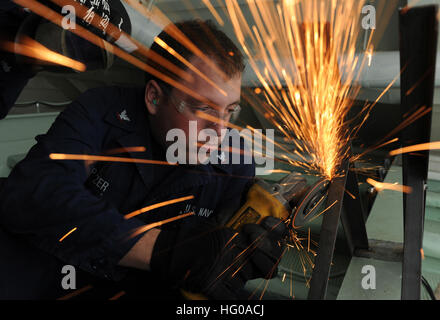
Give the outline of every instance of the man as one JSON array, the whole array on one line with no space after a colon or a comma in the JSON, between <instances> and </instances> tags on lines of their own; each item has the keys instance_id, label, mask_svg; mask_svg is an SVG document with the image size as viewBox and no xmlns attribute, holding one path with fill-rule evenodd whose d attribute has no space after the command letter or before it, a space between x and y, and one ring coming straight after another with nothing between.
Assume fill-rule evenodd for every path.
<instances>
[{"instance_id":1,"label":"man","mask_svg":"<svg viewBox=\"0 0 440 320\"><path fill-rule=\"evenodd\" d=\"M76 289L86 286L92 289L82 297L109 297L121 290L131 297L160 298L180 298L180 289L205 295L214 299L248 298L242 295L246 281L257 278L269 278L276 275L276 268L283 249L280 243L286 231L284 224L278 219L265 219L261 225L246 224L240 233L217 224L240 207L255 174L254 164L167 164L166 151L170 144L165 137L171 129L180 129L188 133L189 121L196 121L198 131L209 128L222 136L225 123L238 108L242 72L244 68L242 55L229 38L210 22L186 21L166 28L158 37L181 56L177 59L156 42L150 49L180 68L174 73L151 61L151 65L171 80L173 87L151 75L143 89L106 88L94 89L84 94L61 114L46 134L37 137L37 143L22 162L15 167L4 186L0 196L1 227L4 233L20 242L6 250L8 279L3 293L4 297L56 298L63 294L63 265L70 265L77 268ZM48 157L53 153L120 156L127 158L158 161L157 164L102 161L53 160ZM178 29L204 54L198 56L170 36ZM184 197L190 199L142 213L126 216L147 206ZM147 230L146 226L184 214L192 214L184 218ZM16 257L20 250L30 258ZM146 147L141 153L131 147ZM29 245L39 250L27 249ZM210 148L215 153L215 145Z\"/></svg>"}]
</instances>

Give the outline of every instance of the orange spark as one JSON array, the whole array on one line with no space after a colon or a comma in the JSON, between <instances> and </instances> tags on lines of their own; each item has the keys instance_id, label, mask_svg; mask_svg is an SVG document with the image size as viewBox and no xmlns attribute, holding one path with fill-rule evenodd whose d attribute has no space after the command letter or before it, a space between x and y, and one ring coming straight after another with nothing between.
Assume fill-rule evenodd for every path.
<instances>
[{"instance_id":1,"label":"orange spark","mask_svg":"<svg viewBox=\"0 0 440 320\"><path fill-rule=\"evenodd\" d=\"M270 170L266 171L266 172L271 174L274 173L285 173L290 174L291 172L291 171L279 169L274 169Z\"/></svg>"},{"instance_id":2,"label":"orange spark","mask_svg":"<svg viewBox=\"0 0 440 320\"><path fill-rule=\"evenodd\" d=\"M410 89L406 92L406 96L407 96L411 95L414 90L430 75L432 74L433 70L430 69L425 72L425 73Z\"/></svg>"},{"instance_id":3,"label":"orange spark","mask_svg":"<svg viewBox=\"0 0 440 320\"><path fill-rule=\"evenodd\" d=\"M339 166L343 159L347 157L352 133L347 124L346 116L353 104L353 97L357 95L360 89L351 83L356 80L355 69L361 69L372 55L373 47L368 42L369 55L364 55L362 60L356 53L356 46L359 35L361 15L353 15L352 12L361 12L366 0L346 0L343 4L332 1L309 0L305 1L281 1L277 3L262 1L247 1L253 22L246 18L237 0L226 0L226 6L236 35L264 91L265 103L261 114L273 114L269 119L278 130L306 154L311 154L312 161L301 164L305 169L315 172L329 179L336 177Z\"/></svg>"},{"instance_id":4,"label":"orange spark","mask_svg":"<svg viewBox=\"0 0 440 320\"><path fill-rule=\"evenodd\" d=\"M122 291L118 293L113 296L114 297L109 298L109 300L116 300L120 298L122 296L126 294L126 292L124 291Z\"/></svg>"},{"instance_id":5,"label":"orange spark","mask_svg":"<svg viewBox=\"0 0 440 320\"><path fill-rule=\"evenodd\" d=\"M311 239L311 231L309 227L306 237L302 238L299 238L295 230L290 230L286 245L288 249L297 249L299 256L299 261L301 264L305 279L307 282L306 274L307 276L307 270L309 266L313 269L314 265L312 259L310 255L316 256L316 252L311 247L312 244L317 247L318 245L315 241ZM301 241L307 241L307 246L302 245ZM296 263L296 261L292 263Z\"/></svg>"},{"instance_id":6,"label":"orange spark","mask_svg":"<svg viewBox=\"0 0 440 320\"><path fill-rule=\"evenodd\" d=\"M412 188L408 186L400 185L396 183L384 183L376 181L370 178L367 178L367 183L368 183L375 187L375 189L379 192L383 190L391 190L406 193L410 193L412 192Z\"/></svg>"},{"instance_id":7,"label":"orange spark","mask_svg":"<svg viewBox=\"0 0 440 320\"><path fill-rule=\"evenodd\" d=\"M346 189L345 188L345 192L353 199L356 199L356 197Z\"/></svg>"},{"instance_id":8,"label":"orange spark","mask_svg":"<svg viewBox=\"0 0 440 320\"><path fill-rule=\"evenodd\" d=\"M153 223L140 227L133 232L130 236L130 238L134 237L149 230L177 220L182 219L188 216L194 215L196 213L192 212L190 212L185 214L184 214L170 218L157 222Z\"/></svg>"},{"instance_id":9,"label":"orange spark","mask_svg":"<svg viewBox=\"0 0 440 320\"><path fill-rule=\"evenodd\" d=\"M82 72L86 70L86 66L82 63L62 55L47 48L36 41L26 36L23 43L17 43L6 41L0 43L0 49L21 55L56 64L71 68L77 71Z\"/></svg>"},{"instance_id":10,"label":"orange spark","mask_svg":"<svg viewBox=\"0 0 440 320\"><path fill-rule=\"evenodd\" d=\"M372 151L376 150L389 144L391 144L398 141L399 139L400 138L395 138L391 140L374 147L369 148L359 155L352 157L353 158L349 161L353 162L357 160L366 154Z\"/></svg>"},{"instance_id":11,"label":"orange spark","mask_svg":"<svg viewBox=\"0 0 440 320\"><path fill-rule=\"evenodd\" d=\"M77 230L77 227L74 228L67 233L61 238L60 237L59 242L61 242L68 236L76 230Z\"/></svg>"},{"instance_id":12,"label":"orange spark","mask_svg":"<svg viewBox=\"0 0 440 320\"><path fill-rule=\"evenodd\" d=\"M88 285L84 287L68 294L64 296L57 299L58 300L66 300L78 295L89 290L93 288L93 286L92 285Z\"/></svg>"},{"instance_id":13,"label":"orange spark","mask_svg":"<svg viewBox=\"0 0 440 320\"><path fill-rule=\"evenodd\" d=\"M373 49L372 47L371 49L367 51L368 61L368 66L371 67L373 52L372 53Z\"/></svg>"},{"instance_id":14,"label":"orange spark","mask_svg":"<svg viewBox=\"0 0 440 320\"><path fill-rule=\"evenodd\" d=\"M401 123L388 134L380 141L382 141L390 137L391 136L395 135L395 134L416 121L430 112L431 112L432 108L427 108L426 106L422 106L417 110L410 116L408 117Z\"/></svg>"},{"instance_id":15,"label":"orange spark","mask_svg":"<svg viewBox=\"0 0 440 320\"><path fill-rule=\"evenodd\" d=\"M411 146L405 147L391 151L389 154L393 156L401 154L408 153L416 151L422 151L440 149L440 141L438 142L432 142L415 145Z\"/></svg>"},{"instance_id":16,"label":"orange spark","mask_svg":"<svg viewBox=\"0 0 440 320\"><path fill-rule=\"evenodd\" d=\"M233 239L237 236L238 236L239 233L237 231L227 242L224 246L223 249L225 249Z\"/></svg>"},{"instance_id":17,"label":"orange spark","mask_svg":"<svg viewBox=\"0 0 440 320\"><path fill-rule=\"evenodd\" d=\"M202 0L203 2L209 10L219 24L220 26L224 26L224 22L223 20L213 6L209 0Z\"/></svg>"},{"instance_id":18,"label":"orange spark","mask_svg":"<svg viewBox=\"0 0 440 320\"><path fill-rule=\"evenodd\" d=\"M132 212L124 216L125 219L129 219L140 214L150 211L157 208L162 207L176 203L181 202L192 199L194 199L194 198L193 194L189 196L183 197L165 201L163 202L157 203L143 208Z\"/></svg>"},{"instance_id":19,"label":"orange spark","mask_svg":"<svg viewBox=\"0 0 440 320\"><path fill-rule=\"evenodd\" d=\"M97 161L116 162L139 163L147 164L170 165L178 165L162 161L144 159L128 158L122 157L100 156L91 155L75 154L65 154L51 153L49 156L50 159L55 160L78 160Z\"/></svg>"},{"instance_id":20,"label":"orange spark","mask_svg":"<svg viewBox=\"0 0 440 320\"><path fill-rule=\"evenodd\" d=\"M264 277L268 280L266 280L266 284L263 290L262 291L259 299L262 300L264 294L267 289L268 285L269 285L269 281L277 267L281 259L284 255L286 252L287 248L285 248L282 253L278 259L267 277Z\"/></svg>"},{"instance_id":21,"label":"orange spark","mask_svg":"<svg viewBox=\"0 0 440 320\"><path fill-rule=\"evenodd\" d=\"M141 146L139 147L126 147L110 149L104 153L108 155L113 154L123 153L132 152L145 152L146 150L146 148Z\"/></svg>"},{"instance_id":22,"label":"orange spark","mask_svg":"<svg viewBox=\"0 0 440 320\"><path fill-rule=\"evenodd\" d=\"M339 202L338 200L335 200L332 204L318 214L311 219L310 220L309 222L311 222L316 219L324 213L331 209L335 204Z\"/></svg>"},{"instance_id":23,"label":"orange spark","mask_svg":"<svg viewBox=\"0 0 440 320\"><path fill-rule=\"evenodd\" d=\"M191 64L191 63L178 53L166 43L161 39L157 36L154 40L155 44L156 43L175 57L198 75L212 86L218 90L222 95L227 96L227 93L223 90L214 82L210 79L198 69Z\"/></svg>"}]
</instances>

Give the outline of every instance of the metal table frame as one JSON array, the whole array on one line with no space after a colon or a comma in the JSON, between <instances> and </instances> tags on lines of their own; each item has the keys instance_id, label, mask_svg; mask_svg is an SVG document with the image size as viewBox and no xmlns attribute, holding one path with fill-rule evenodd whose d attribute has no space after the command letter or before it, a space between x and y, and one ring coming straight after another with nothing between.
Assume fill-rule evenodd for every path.
<instances>
[{"instance_id":1,"label":"metal table frame","mask_svg":"<svg viewBox=\"0 0 440 320\"><path fill-rule=\"evenodd\" d=\"M409 114L424 106L429 112L425 115L401 131L401 141L402 147L429 142L431 133L432 112L434 89L438 28L437 14L438 10L437 6L425 6L400 10L399 22L400 28L400 41L401 67L403 71L401 77L401 107L402 121ZM403 184L412 188L412 192L403 196L404 219L404 246L402 270L402 285L401 300L419 300L421 284L421 267L423 240L427 178L429 159L429 151L402 154L403 165Z\"/></svg>"},{"instance_id":2,"label":"metal table frame","mask_svg":"<svg viewBox=\"0 0 440 320\"><path fill-rule=\"evenodd\" d=\"M427 6L401 10L399 20L400 30L401 74L401 113L403 121L407 115L424 106L431 111L401 131L401 142L403 147L420 143L424 143L430 140L434 86L438 28L437 14L438 6ZM326 206L333 206L325 214L322 221L319 244L308 295L308 299L325 299L336 240L338 227L341 220L346 236L350 254L355 255L356 251L363 252L367 251L369 247L365 224L365 216L360 197L356 173L351 169L353 165L346 160L341 165L342 176L333 180L330 187ZM402 265L402 287L401 298L405 300L410 299L415 300L420 299L421 277L421 254L423 235L426 193L426 187L429 157L429 151L403 154L403 184L412 188L412 193L404 195L404 239Z\"/></svg>"}]
</instances>

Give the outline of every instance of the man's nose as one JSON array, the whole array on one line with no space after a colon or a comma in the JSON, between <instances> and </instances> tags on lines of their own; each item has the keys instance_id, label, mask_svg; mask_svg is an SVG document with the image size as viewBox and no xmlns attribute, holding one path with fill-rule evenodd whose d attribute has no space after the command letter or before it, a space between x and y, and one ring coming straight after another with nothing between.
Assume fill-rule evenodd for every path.
<instances>
[{"instance_id":1,"label":"man's nose","mask_svg":"<svg viewBox=\"0 0 440 320\"><path fill-rule=\"evenodd\" d=\"M217 136L221 137L222 130L225 129L226 123L222 118L219 118L216 122L212 123L213 129L216 131L217 135Z\"/></svg>"}]
</instances>

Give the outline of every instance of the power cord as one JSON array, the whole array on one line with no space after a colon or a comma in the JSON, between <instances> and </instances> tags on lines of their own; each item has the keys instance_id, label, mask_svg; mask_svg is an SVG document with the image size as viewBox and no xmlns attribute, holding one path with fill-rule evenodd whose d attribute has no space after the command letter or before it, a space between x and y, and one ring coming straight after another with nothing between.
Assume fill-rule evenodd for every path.
<instances>
[{"instance_id":1,"label":"power cord","mask_svg":"<svg viewBox=\"0 0 440 320\"><path fill-rule=\"evenodd\" d=\"M422 280L422 284L423 284L431 299L432 300L437 300L433 291L427 280L422 276L421 278Z\"/></svg>"}]
</instances>

